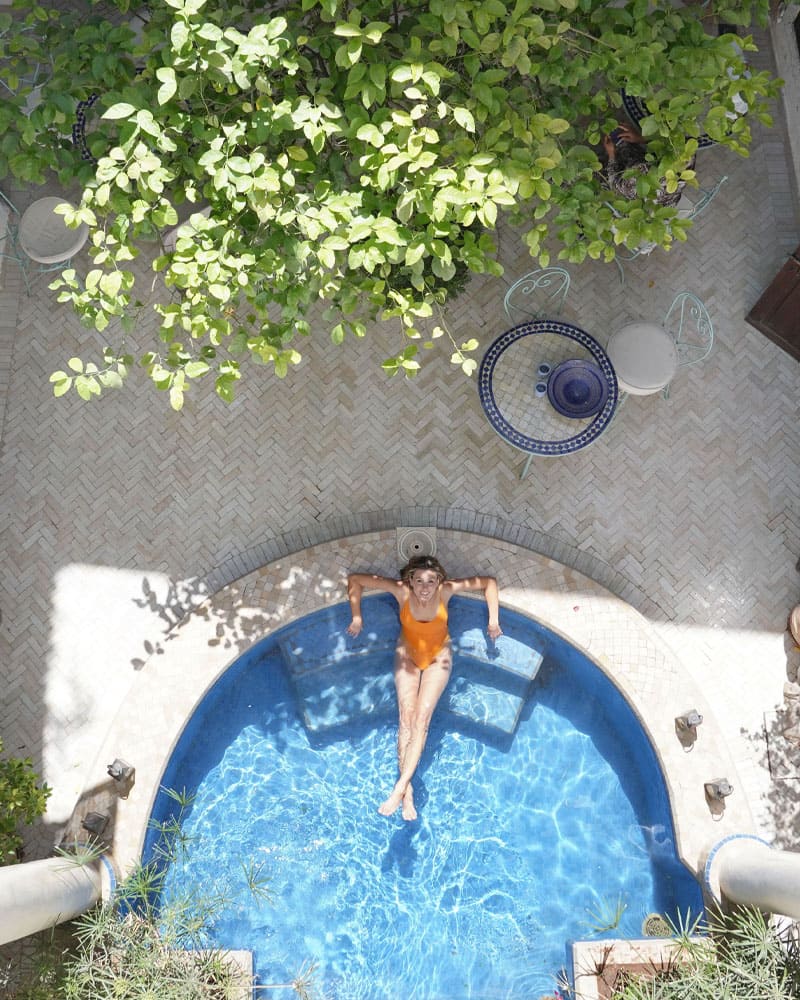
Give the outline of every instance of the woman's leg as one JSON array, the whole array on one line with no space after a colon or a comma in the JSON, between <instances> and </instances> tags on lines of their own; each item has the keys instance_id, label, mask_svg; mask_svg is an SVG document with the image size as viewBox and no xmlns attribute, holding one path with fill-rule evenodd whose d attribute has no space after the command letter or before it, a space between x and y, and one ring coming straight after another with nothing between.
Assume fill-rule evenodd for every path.
<instances>
[{"instance_id":1,"label":"woman's leg","mask_svg":"<svg viewBox=\"0 0 800 1000\"><path fill-rule=\"evenodd\" d=\"M395 653L395 682L399 716L397 740L398 772L402 772L407 748L411 737L412 725L415 713L422 672L413 662L401 644ZM410 782L403 797L403 813L405 818L417 818L413 803L413 789Z\"/></svg>"},{"instance_id":2,"label":"woman's leg","mask_svg":"<svg viewBox=\"0 0 800 1000\"><path fill-rule=\"evenodd\" d=\"M412 820L417 816L412 797L407 795L425 745L433 713L450 677L452 661L452 652L448 644L426 670L422 671L412 665L413 672L408 669L409 659L403 656L399 649L395 676L400 716L398 739L398 752L400 776L391 794L379 808L380 813L387 816L395 812L402 802L404 819ZM413 674L417 674L416 691L412 682Z\"/></svg>"}]
</instances>

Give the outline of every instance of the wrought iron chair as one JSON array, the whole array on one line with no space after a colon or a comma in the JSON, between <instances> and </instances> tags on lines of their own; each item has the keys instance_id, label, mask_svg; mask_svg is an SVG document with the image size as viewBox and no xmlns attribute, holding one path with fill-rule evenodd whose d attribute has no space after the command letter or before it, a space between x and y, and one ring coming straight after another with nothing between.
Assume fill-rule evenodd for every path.
<instances>
[{"instance_id":1,"label":"wrought iron chair","mask_svg":"<svg viewBox=\"0 0 800 1000\"><path fill-rule=\"evenodd\" d=\"M647 255L658 245L651 242L645 242L632 249L622 244L617 247L615 251L614 261L618 269L620 278L621 285L624 285L625 281L624 263L632 261L640 256Z\"/></svg>"},{"instance_id":2,"label":"wrought iron chair","mask_svg":"<svg viewBox=\"0 0 800 1000\"><path fill-rule=\"evenodd\" d=\"M677 207L678 217L687 220L694 220L707 207L717 194L722 186L728 179L727 175L723 175L711 189L702 188L684 189Z\"/></svg>"},{"instance_id":3,"label":"wrought iron chair","mask_svg":"<svg viewBox=\"0 0 800 1000\"><path fill-rule=\"evenodd\" d=\"M673 338L678 356L678 369L702 362L711 352L713 345L713 325L705 305L697 296L690 292L684 291L677 294L666 314L662 324L664 328ZM669 396L670 384L666 385L662 392L665 399Z\"/></svg>"},{"instance_id":4,"label":"wrought iron chair","mask_svg":"<svg viewBox=\"0 0 800 1000\"><path fill-rule=\"evenodd\" d=\"M17 225L19 214L14 204L0 190L0 277L2 273L2 262L7 259L12 260L18 264L21 262L16 240Z\"/></svg>"},{"instance_id":5,"label":"wrought iron chair","mask_svg":"<svg viewBox=\"0 0 800 1000\"><path fill-rule=\"evenodd\" d=\"M717 194L722 186L728 179L727 175L723 175L711 189L701 188L684 189L677 205L677 217L691 222L705 210ZM625 279L624 264L633 260L640 256L648 254L655 248L657 244L645 242L632 249L622 245L617 248L614 259L618 269L621 283L624 286Z\"/></svg>"},{"instance_id":6,"label":"wrought iron chair","mask_svg":"<svg viewBox=\"0 0 800 1000\"><path fill-rule=\"evenodd\" d=\"M546 267L530 273L519 279L507 290L504 299L504 308L508 317L513 320L549 318L560 315L570 284L570 275L565 269L558 267Z\"/></svg>"}]
</instances>

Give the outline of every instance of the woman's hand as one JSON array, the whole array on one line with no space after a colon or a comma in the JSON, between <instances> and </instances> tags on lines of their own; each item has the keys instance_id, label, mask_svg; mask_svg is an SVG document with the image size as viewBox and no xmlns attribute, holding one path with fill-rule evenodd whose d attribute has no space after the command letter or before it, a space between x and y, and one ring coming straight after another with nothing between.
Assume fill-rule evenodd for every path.
<instances>
[{"instance_id":1,"label":"woman's hand","mask_svg":"<svg viewBox=\"0 0 800 1000\"><path fill-rule=\"evenodd\" d=\"M644 144L646 141L643 136L638 130L627 124L620 124L618 127L619 138L627 142L637 144Z\"/></svg>"},{"instance_id":2,"label":"woman's hand","mask_svg":"<svg viewBox=\"0 0 800 1000\"><path fill-rule=\"evenodd\" d=\"M614 141L609 135L605 135L603 139L603 144L609 160L615 160L616 148Z\"/></svg>"},{"instance_id":3,"label":"woman's hand","mask_svg":"<svg viewBox=\"0 0 800 1000\"><path fill-rule=\"evenodd\" d=\"M346 633L354 637L358 635L362 629L363 625L362 618L359 616L354 616L349 626L346 628Z\"/></svg>"},{"instance_id":4,"label":"woman's hand","mask_svg":"<svg viewBox=\"0 0 800 1000\"><path fill-rule=\"evenodd\" d=\"M499 636L503 634L501 629L498 623L489 623L487 630L490 638L495 641Z\"/></svg>"}]
</instances>

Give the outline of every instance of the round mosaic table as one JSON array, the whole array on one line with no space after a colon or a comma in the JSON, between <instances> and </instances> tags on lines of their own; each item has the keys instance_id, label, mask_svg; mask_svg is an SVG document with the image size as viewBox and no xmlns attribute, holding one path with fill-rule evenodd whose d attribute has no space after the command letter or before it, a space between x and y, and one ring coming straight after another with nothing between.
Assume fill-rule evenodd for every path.
<instances>
[{"instance_id":1,"label":"round mosaic table","mask_svg":"<svg viewBox=\"0 0 800 1000\"><path fill-rule=\"evenodd\" d=\"M628 116L634 123L639 130L642 119L651 114L646 103L642 98L630 95L623 88L620 92L624 108ZM713 139L704 133L697 137L698 149L709 148L717 144Z\"/></svg>"},{"instance_id":2,"label":"round mosaic table","mask_svg":"<svg viewBox=\"0 0 800 1000\"><path fill-rule=\"evenodd\" d=\"M526 476L532 457L536 455L550 457L567 455L591 444L611 422L618 399L618 387L615 372L605 351L595 339L580 327L558 320L540 319L518 325L500 335L490 346L482 359L478 374L478 388L481 404L492 427L505 441L530 455L519 478ZM539 365L549 365L553 371L566 360L582 360L597 366L607 384L608 392L600 411L584 418L564 417L551 403L547 394L537 395L536 386L542 381L538 374Z\"/></svg>"}]
</instances>

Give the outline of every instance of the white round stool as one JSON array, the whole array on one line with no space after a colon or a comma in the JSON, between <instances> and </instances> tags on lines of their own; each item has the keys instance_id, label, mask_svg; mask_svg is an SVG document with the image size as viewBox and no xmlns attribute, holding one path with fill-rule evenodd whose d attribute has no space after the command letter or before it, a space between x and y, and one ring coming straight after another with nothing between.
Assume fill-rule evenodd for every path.
<instances>
[{"instance_id":1,"label":"white round stool","mask_svg":"<svg viewBox=\"0 0 800 1000\"><path fill-rule=\"evenodd\" d=\"M34 202L24 211L19 224L18 237L20 245L27 256L38 263L45 264L55 264L68 261L81 249L88 239L88 226L83 222L75 229L71 229L66 226L63 216L55 212L55 207L66 202L65 198L53 197L45 197Z\"/></svg>"},{"instance_id":2,"label":"white round stool","mask_svg":"<svg viewBox=\"0 0 800 1000\"><path fill-rule=\"evenodd\" d=\"M674 377L678 367L677 351L672 336L658 324L642 321L626 325L612 335L605 349L616 374L620 391L635 395L648 395L664 389Z\"/></svg>"}]
</instances>

